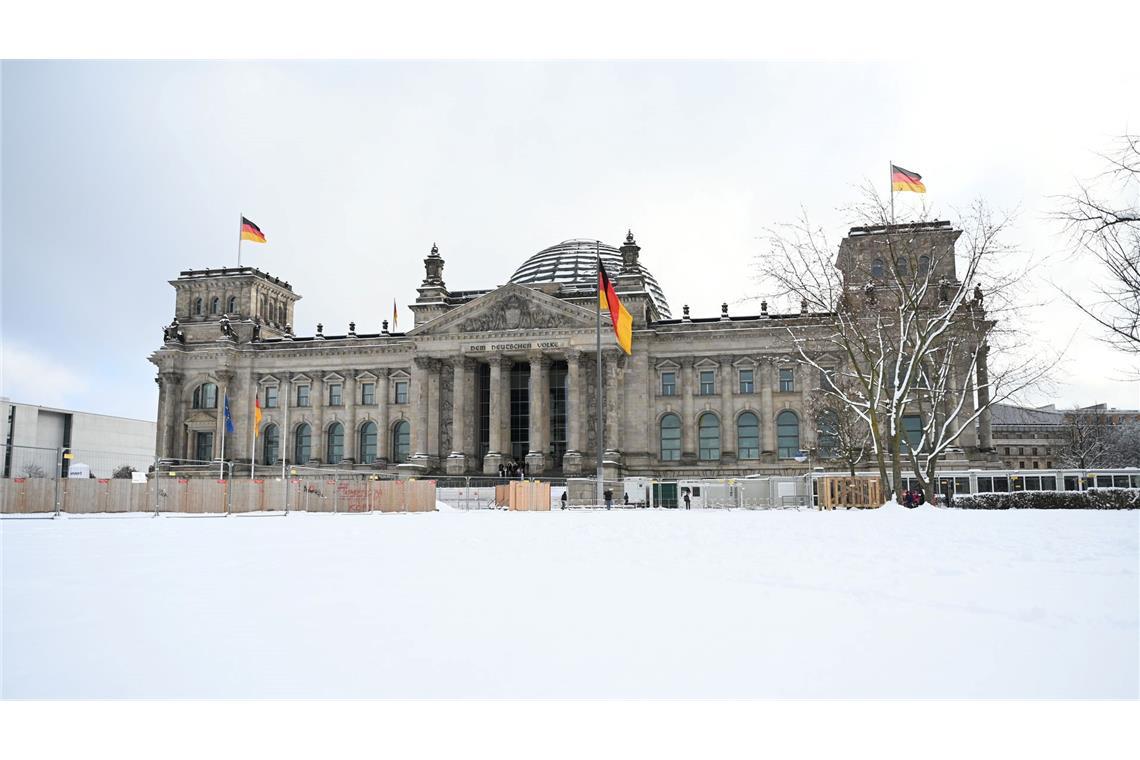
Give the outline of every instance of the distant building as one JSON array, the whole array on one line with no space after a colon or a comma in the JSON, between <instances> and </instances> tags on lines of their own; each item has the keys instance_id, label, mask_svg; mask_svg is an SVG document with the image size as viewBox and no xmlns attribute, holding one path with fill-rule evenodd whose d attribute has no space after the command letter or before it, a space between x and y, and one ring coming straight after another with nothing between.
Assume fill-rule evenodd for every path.
<instances>
[{"instance_id":1,"label":"distant building","mask_svg":"<svg viewBox=\"0 0 1140 760\"><path fill-rule=\"evenodd\" d=\"M1073 421L1079 418L1087 425L1102 425L1108 428L1125 424L1140 424L1140 410L1117 410L1101 404L1060 411L1053 405L1031 408L995 403L992 412L992 433L995 450L1008 469L1050 469L1063 466L1063 455L1072 438Z\"/></svg>"},{"instance_id":2,"label":"distant building","mask_svg":"<svg viewBox=\"0 0 1140 760\"><path fill-rule=\"evenodd\" d=\"M72 462L88 464L93 475L102 478L110 477L116 468L126 464L144 472L148 463L153 463L156 432L156 422L11 402L8 398L0 398L0 477L54 477L61 462L65 473ZM61 457L64 449L73 456L69 459Z\"/></svg>"}]
</instances>

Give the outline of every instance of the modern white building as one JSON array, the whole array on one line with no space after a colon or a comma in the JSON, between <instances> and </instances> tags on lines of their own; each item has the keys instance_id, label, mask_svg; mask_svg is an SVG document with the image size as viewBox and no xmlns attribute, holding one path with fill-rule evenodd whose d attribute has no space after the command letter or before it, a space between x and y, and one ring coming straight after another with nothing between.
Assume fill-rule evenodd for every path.
<instances>
[{"instance_id":1,"label":"modern white building","mask_svg":"<svg viewBox=\"0 0 1140 760\"><path fill-rule=\"evenodd\" d=\"M0 477L54 477L61 465L64 471L73 463L88 464L94 477L109 478L116 469L126 464L144 472L153 461L156 432L156 422L12 402L6 398L0 398ZM71 453L71 458L64 458L63 453Z\"/></svg>"}]
</instances>

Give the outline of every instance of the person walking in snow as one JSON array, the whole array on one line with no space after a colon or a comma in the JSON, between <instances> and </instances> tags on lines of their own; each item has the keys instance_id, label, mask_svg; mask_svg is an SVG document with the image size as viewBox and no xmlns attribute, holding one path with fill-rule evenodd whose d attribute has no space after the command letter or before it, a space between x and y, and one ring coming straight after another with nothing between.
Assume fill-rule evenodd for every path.
<instances>
[{"instance_id":1,"label":"person walking in snow","mask_svg":"<svg viewBox=\"0 0 1140 760\"><path fill-rule=\"evenodd\" d=\"M686 510L690 509L690 495L687 489L683 493L683 497L684 505Z\"/></svg>"},{"instance_id":2,"label":"person walking in snow","mask_svg":"<svg viewBox=\"0 0 1140 760\"><path fill-rule=\"evenodd\" d=\"M565 510L567 506L567 491L563 490L561 497L561 509Z\"/></svg>"},{"instance_id":3,"label":"person walking in snow","mask_svg":"<svg viewBox=\"0 0 1140 760\"><path fill-rule=\"evenodd\" d=\"M603 494L605 502L605 508L608 510L612 508L612 496L613 498L612 490L606 489Z\"/></svg>"}]
</instances>

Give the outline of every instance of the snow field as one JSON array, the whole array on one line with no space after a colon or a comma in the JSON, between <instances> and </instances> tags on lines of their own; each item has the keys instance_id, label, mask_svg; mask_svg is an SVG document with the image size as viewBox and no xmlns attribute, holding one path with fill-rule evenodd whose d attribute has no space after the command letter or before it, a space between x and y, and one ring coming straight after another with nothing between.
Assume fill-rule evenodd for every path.
<instances>
[{"instance_id":1,"label":"snow field","mask_svg":"<svg viewBox=\"0 0 1140 760\"><path fill-rule=\"evenodd\" d=\"M287 517L6 520L0 524L3 554L2 695L12 697L1138 697L1140 514L1135 512L906 510L898 508L852 512L615 510L530 513L487 511L370 515L291 514Z\"/></svg>"}]
</instances>

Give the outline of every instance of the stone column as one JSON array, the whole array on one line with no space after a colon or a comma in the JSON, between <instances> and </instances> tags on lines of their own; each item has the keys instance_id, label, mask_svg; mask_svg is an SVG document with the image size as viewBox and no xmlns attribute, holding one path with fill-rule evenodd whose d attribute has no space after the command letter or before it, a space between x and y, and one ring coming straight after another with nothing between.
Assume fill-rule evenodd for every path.
<instances>
[{"instance_id":1,"label":"stone column","mask_svg":"<svg viewBox=\"0 0 1140 760\"><path fill-rule=\"evenodd\" d=\"M584 392L584 385L582 381L582 353L578 351L569 351L566 355L568 370L567 411L567 450L563 458L562 467L565 475L579 475L582 470L582 419Z\"/></svg>"},{"instance_id":2,"label":"stone column","mask_svg":"<svg viewBox=\"0 0 1140 760\"><path fill-rule=\"evenodd\" d=\"M737 461L737 451L736 428L733 410L733 399L737 382L731 355L719 356L719 373L721 378L720 397L721 445L721 463L732 464Z\"/></svg>"},{"instance_id":3,"label":"stone column","mask_svg":"<svg viewBox=\"0 0 1140 760\"><path fill-rule=\"evenodd\" d=\"M539 353L528 355L530 368L529 391L529 450L525 458L528 474L537 474L546 470L547 458L546 454L549 440L549 391L548 380L551 361L549 356Z\"/></svg>"},{"instance_id":4,"label":"stone column","mask_svg":"<svg viewBox=\"0 0 1140 760\"><path fill-rule=\"evenodd\" d=\"M502 369L503 359L498 356L492 356L487 360L490 367L489 390L489 436L488 453L484 456L483 467L484 473L490 475L498 475L498 466L503 463L502 416Z\"/></svg>"},{"instance_id":5,"label":"stone column","mask_svg":"<svg viewBox=\"0 0 1140 760\"><path fill-rule=\"evenodd\" d=\"M605 422L605 446L603 454L603 474L606 479L621 477L622 453L621 431L624 406L622 402L621 386L620 382L624 373L626 357L624 353L614 353L603 354L603 375L605 386L604 404Z\"/></svg>"},{"instance_id":6,"label":"stone column","mask_svg":"<svg viewBox=\"0 0 1140 760\"><path fill-rule=\"evenodd\" d=\"M178 407L178 402L181 380L179 374L175 372L162 372L157 379L160 388L159 409L159 418L157 430L156 452L160 459L170 459L176 457L176 450L175 441L177 429L176 411Z\"/></svg>"},{"instance_id":7,"label":"stone column","mask_svg":"<svg viewBox=\"0 0 1140 760\"><path fill-rule=\"evenodd\" d=\"M389 461L389 450L392 433L389 427L389 371L386 367L375 371L377 378L377 400L378 404L377 419L378 430L377 453L378 463L386 465Z\"/></svg>"},{"instance_id":8,"label":"stone column","mask_svg":"<svg viewBox=\"0 0 1140 760\"><path fill-rule=\"evenodd\" d=\"M689 465L695 464L697 460L696 444L697 444L694 414L694 363L692 357L684 357L680 359L681 368L679 374L679 378L682 388L682 422L681 426L682 438L682 446L681 463Z\"/></svg>"},{"instance_id":9,"label":"stone column","mask_svg":"<svg viewBox=\"0 0 1140 760\"><path fill-rule=\"evenodd\" d=\"M345 405L345 435L343 453L343 459L351 464L357 462L357 452L358 438L356 430L357 421L356 380L356 370L346 370L344 385L342 392L342 401Z\"/></svg>"},{"instance_id":10,"label":"stone column","mask_svg":"<svg viewBox=\"0 0 1140 760\"><path fill-rule=\"evenodd\" d=\"M430 466L434 467L438 464L440 456L446 456L447 452L441 452L440 386L440 372L442 368L441 360L431 359L428 367L427 404L427 450Z\"/></svg>"},{"instance_id":11,"label":"stone column","mask_svg":"<svg viewBox=\"0 0 1140 760\"><path fill-rule=\"evenodd\" d=\"M988 345L983 344L979 349L976 373L977 377L977 388L978 406L981 410L978 419L978 445L981 450L988 451L992 449L991 432L991 411L989 407L990 392L987 361L988 355Z\"/></svg>"},{"instance_id":12,"label":"stone column","mask_svg":"<svg viewBox=\"0 0 1140 760\"><path fill-rule=\"evenodd\" d=\"M773 454L776 450L776 431L775 412L773 400L774 366L771 361L761 359L757 366L758 381L761 388L761 411L762 453Z\"/></svg>"},{"instance_id":13,"label":"stone column","mask_svg":"<svg viewBox=\"0 0 1140 760\"><path fill-rule=\"evenodd\" d=\"M974 386L973 377L969 376L968 367L966 372L967 376L964 383L961 382L961 367L957 371L956 385L964 396L958 424L959 430L957 445L964 449L973 449L978 447L978 439L975 421L963 424L963 421L969 419L975 411Z\"/></svg>"},{"instance_id":14,"label":"stone column","mask_svg":"<svg viewBox=\"0 0 1140 760\"><path fill-rule=\"evenodd\" d=\"M279 426L280 434L280 450L279 457L282 461L292 463L292 451L293 441L290 428L297 424L296 420L290 419L292 387L292 372L281 372L277 374L280 379L278 398L279 412L281 416L281 422Z\"/></svg>"},{"instance_id":15,"label":"stone column","mask_svg":"<svg viewBox=\"0 0 1140 760\"><path fill-rule=\"evenodd\" d=\"M428 407L430 360L425 357L416 357L413 361L410 395L411 407L411 441L412 457L426 459L428 452Z\"/></svg>"},{"instance_id":16,"label":"stone column","mask_svg":"<svg viewBox=\"0 0 1140 760\"><path fill-rule=\"evenodd\" d=\"M475 363L470 359L465 357L453 358L451 364L453 370L452 439L452 451L447 455L446 468L448 474L465 474L467 467L467 444L470 410L466 402L470 394L470 371Z\"/></svg>"},{"instance_id":17,"label":"stone column","mask_svg":"<svg viewBox=\"0 0 1140 760\"><path fill-rule=\"evenodd\" d=\"M310 388L310 401L314 423L312 429L310 459L308 464L317 465L321 464L325 458L326 439L325 430L325 413L326 403L325 399L326 385L322 375L318 373L313 373Z\"/></svg>"}]
</instances>

